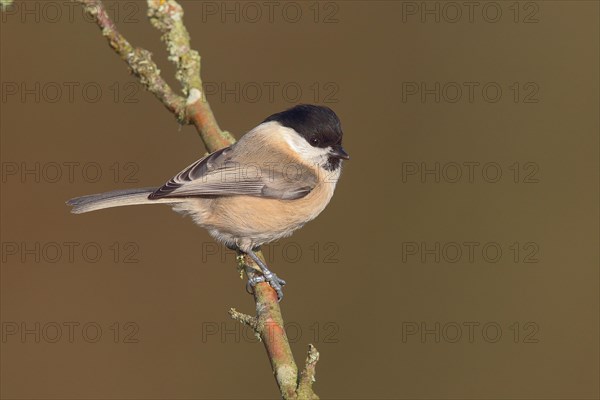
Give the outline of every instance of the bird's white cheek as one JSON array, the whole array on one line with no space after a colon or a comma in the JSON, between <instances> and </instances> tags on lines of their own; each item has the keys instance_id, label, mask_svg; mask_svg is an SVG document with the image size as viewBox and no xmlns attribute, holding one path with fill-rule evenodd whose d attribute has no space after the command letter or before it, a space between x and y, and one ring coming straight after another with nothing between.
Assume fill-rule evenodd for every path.
<instances>
[{"instance_id":1,"label":"bird's white cheek","mask_svg":"<svg viewBox=\"0 0 600 400\"><path fill-rule=\"evenodd\" d=\"M310 146L310 149L307 149L301 153L300 153L303 158L312 164L321 166L327 161L329 154L330 149L328 147L327 149L317 148Z\"/></svg>"},{"instance_id":2,"label":"bird's white cheek","mask_svg":"<svg viewBox=\"0 0 600 400\"><path fill-rule=\"evenodd\" d=\"M312 147L307 141L292 130L288 128L282 128L283 133L283 137L288 146L304 160L308 163L313 164L321 165L326 161L331 149L330 147L326 148Z\"/></svg>"}]
</instances>

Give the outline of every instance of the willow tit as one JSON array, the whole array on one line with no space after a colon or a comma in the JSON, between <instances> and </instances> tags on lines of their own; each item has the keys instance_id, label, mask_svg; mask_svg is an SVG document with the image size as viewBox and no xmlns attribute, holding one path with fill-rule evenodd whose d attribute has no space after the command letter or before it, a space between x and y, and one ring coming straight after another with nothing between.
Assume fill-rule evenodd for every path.
<instances>
[{"instance_id":1,"label":"willow tit","mask_svg":"<svg viewBox=\"0 0 600 400\"><path fill-rule=\"evenodd\" d=\"M147 204L169 204L175 211L190 215L197 224L207 229L213 238L229 247L248 254L260 267L263 275L249 281L249 286L266 281L276 290L279 300L283 297L282 287L286 282L276 276L254 252L262 245L288 236L321 213L330 201L341 172L341 160L350 159L342 146L342 129L338 117L330 108L312 105L299 105L285 111L272 115L242 137L237 143L214 152L190 165L161 187L121 190L70 199L67 204L73 206L72 212L76 214L112 207Z\"/></svg>"}]
</instances>

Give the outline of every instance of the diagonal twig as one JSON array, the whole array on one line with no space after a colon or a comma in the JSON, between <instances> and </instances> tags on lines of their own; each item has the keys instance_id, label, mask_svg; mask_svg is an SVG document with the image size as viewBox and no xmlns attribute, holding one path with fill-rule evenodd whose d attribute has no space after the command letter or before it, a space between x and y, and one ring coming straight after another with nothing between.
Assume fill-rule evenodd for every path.
<instances>
[{"instance_id":1,"label":"diagonal twig","mask_svg":"<svg viewBox=\"0 0 600 400\"><path fill-rule=\"evenodd\" d=\"M175 0L147 0L148 6L148 16L152 25L162 33L161 39L165 42L169 54L168 59L176 65L176 79L181 83L183 92L186 97L185 122L194 124L204 143L209 151L214 151L231 144L236 141L231 134L220 129L209 104L204 95L200 73L201 69L201 59L199 53L191 48L189 34L183 22L183 8Z\"/></svg>"}]
</instances>

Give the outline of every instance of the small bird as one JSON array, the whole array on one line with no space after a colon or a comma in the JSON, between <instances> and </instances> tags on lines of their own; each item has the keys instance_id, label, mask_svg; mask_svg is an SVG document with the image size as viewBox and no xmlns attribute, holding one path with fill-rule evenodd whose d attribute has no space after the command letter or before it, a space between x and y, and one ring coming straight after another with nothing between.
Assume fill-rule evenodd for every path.
<instances>
[{"instance_id":1,"label":"small bird","mask_svg":"<svg viewBox=\"0 0 600 400\"><path fill-rule=\"evenodd\" d=\"M113 207L148 204L168 204L176 211L191 216L195 223L206 229L213 238L229 247L247 254L260 267L262 274L248 281L249 288L266 281L275 289L280 301L283 296L282 286L286 284L255 253L262 245L288 236L321 213L330 201L341 173L342 160L348 160L349 156L343 148L341 123L335 112L328 107L303 104L270 116L232 145L214 152L193 163L160 187L122 190L79 197L67 201L75 214L83 213Z\"/></svg>"}]
</instances>

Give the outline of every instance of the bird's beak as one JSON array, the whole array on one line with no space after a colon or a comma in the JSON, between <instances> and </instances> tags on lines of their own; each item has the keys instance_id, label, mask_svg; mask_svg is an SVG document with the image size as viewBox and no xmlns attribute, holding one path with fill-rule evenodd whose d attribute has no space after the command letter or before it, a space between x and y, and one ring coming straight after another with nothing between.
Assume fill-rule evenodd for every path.
<instances>
[{"instance_id":1,"label":"bird's beak","mask_svg":"<svg viewBox=\"0 0 600 400\"><path fill-rule=\"evenodd\" d=\"M341 145L334 145L333 147L332 145L332 150L330 151L330 155L337 158L347 160L351 159L350 158L350 157L346 151L345 151Z\"/></svg>"}]
</instances>

